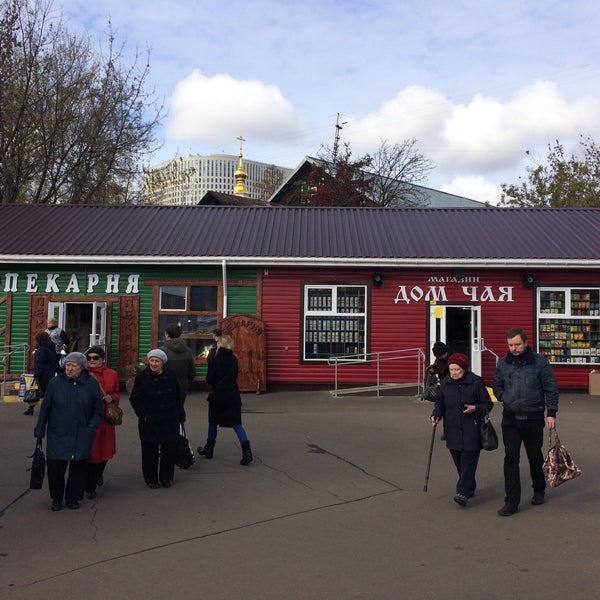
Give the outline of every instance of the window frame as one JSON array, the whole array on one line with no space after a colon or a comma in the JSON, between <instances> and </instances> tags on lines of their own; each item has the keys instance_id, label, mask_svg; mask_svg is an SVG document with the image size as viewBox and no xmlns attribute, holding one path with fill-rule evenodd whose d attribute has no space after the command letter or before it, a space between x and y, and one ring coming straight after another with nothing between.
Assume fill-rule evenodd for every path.
<instances>
[{"instance_id":1,"label":"window frame","mask_svg":"<svg viewBox=\"0 0 600 600\"><path fill-rule=\"evenodd\" d=\"M573 366L577 365L588 366L600 363L600 287L589 285L574 285L570 286L548 286L536 288L536 328L538 352L546 356L552 364ZM557 304L554 306L547 306L553 302Z\"/></svg>"},{"instance_id":2,"label":"window frame","mask_svg":"<svg viewBox=\"0 0 600 600\"><path fill-rule=\"evenodd\" d=\"M364 283L346 282L342 284L336 284L321 282L304 282L302 286L302 301L300 359L304 364L324 363L333 358L357 362L367 362L368 346L369 284ZM350 350L354 348L354 352L325 352L326 347ZM313 346L315 352L308 352L309 344ZM356 295L348 292L353 289L357 289ZM356 322L356 327L349 326L349 322ZM319 291L323 294L310 294ZM359 306L362 299L363 307ZM327 291L330 295L327 301ZM323 302L322 306L317 304Z\"/></svg>"}]
</instances>

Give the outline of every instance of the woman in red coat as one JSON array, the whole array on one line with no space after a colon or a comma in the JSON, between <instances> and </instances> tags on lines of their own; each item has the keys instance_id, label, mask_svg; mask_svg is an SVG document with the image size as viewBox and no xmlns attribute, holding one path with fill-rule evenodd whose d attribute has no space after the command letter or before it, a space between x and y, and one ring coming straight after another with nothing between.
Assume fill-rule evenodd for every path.
<instances>
[{"instance_id":1,"label":"woman in red coat","mask_svg":"<svg viewBox=\"0 0 600 600\"><path fill-rule=\"evenodd\" d=\"M94 442L88 461L85 486L86 498L91 499L96 498L96 486L103 486L103 473L107 463L116 453L116 443L115 426L106 421L106 406L112 402L119 404L120 389L118 375L116 371L107 367L105 363L105 350L99 346L93 346L87 352L87 371L98 380L102 391L104 403L103 410L103 421L96 431Z\"/></svg>"}]
</instances>

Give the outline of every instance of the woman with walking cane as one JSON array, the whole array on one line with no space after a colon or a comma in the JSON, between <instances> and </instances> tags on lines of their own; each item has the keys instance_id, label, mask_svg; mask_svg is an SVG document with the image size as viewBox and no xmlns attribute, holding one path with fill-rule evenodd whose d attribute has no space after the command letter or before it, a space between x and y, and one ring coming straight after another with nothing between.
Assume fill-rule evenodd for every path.
<instances>
[{"instance_id":1,"label":"woman with walking cane","mask_svg":"<svg viewBox=\"0 0 600 600\"><path fill-rule=\"evenodd\" d=\"M438 422L443 419L444 431L446 438L446 443L457 470L459 477L456 486L456 491L453 500L462 507L467 505L468 499L475 495L476 483L475 476L481 448L480 429L481 421L485 413L492 411L493 405L486 387L481 377L469 371L468 356L455 352L448 359L449 375L442 382L431 417L432 427L436 427Z\"/></svg>"}]
</instances>

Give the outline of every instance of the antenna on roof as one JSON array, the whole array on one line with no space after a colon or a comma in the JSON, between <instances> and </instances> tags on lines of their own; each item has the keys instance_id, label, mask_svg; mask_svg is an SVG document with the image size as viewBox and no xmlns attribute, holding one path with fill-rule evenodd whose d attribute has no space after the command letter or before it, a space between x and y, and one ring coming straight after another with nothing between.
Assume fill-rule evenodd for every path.
<instances>
[{"instance_id":1,"label":"antenna on roof","mask_svg":"<svg viewBox=\"0 0 600 600\"><path fill-rule=\"evenodd\" d=\"M335 133L333 149L333 162L335 163L337 158L337 154L339 149L340 133L343 128L343 125L347 124L347 121L340 123L340 113L337 113L337 116L335 128Z\"/></svg>"}]
</instances>

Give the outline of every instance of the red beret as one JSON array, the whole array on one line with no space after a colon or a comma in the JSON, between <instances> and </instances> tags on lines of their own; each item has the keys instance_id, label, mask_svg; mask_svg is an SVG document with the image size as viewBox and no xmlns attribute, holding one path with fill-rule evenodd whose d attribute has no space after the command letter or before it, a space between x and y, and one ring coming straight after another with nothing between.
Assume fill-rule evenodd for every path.
<instances>
[{"instance_id":1,"label":"red beret","mask_svg":"<svg viewBox=\"0 0 600 600\"><path fill-rule=\"evenodd\" d=\"M459 353L454 353L449 357L447 361L448 365L455 364L462 368L465 371L467 371L469 367L469 360L467 356L463 354Z\"/></svg>"}]
</instances>

